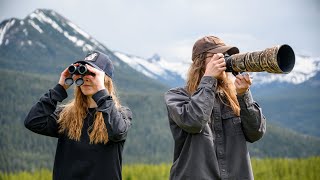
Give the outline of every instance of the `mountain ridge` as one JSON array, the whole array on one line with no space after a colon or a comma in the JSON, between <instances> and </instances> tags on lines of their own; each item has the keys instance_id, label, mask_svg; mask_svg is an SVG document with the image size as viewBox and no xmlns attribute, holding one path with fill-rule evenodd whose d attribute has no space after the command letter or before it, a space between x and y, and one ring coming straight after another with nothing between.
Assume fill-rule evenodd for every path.
<instances>
[{"instance_id":1,"label":"mountain ridge","mask_svg":"<svg viewBox=\"0 0 320 180\"><path fill-rule=\"evenodd\" d=\"M164 77L160 80L170 87L181 86L185 84L187 72L191 62L182 61L172 61L164 59L156 53L158 60L152 63L158 64L158 69L156 69L151 65L145 62L150 62L150 58L145 58L137 56L127 54L115 51L115 54L122 60L134 68L146 75L154 79L161 79L158 77ZM320 57L312 57L304 55L296 55L296 61L295 66L291 72L287 74L276 74L264 72L249 72L254 79L255 86L266 86L279 83L299 85L307 81L311 78L315 76L320 73ZM172 79L176 79L176 83L172 83ZM167 73L163 73L164 70ZM151 75L150 72L154 72Z\"/></svg>"},{"instance_id":2,"label":"mountain ridge","mask_svg":"<svg viewBox=\"0 0 320 180\"><path fill-rule=\"evenodd\" d=\"M180 62L172 63L168 62L156 54L152 57L147 59L137 56L125 54L118 51L114 51L115 55L121 60L126 63L130 66L143 74L164 84L164 85L172 87L179 86L183 85L184 81L185 81L182 76L181 74L187 71L188 70L184 70L185 68L177 70L178 71L173 71L171 70L175 67L181 67L182 63Z\"/></svg>"}]
</instances>

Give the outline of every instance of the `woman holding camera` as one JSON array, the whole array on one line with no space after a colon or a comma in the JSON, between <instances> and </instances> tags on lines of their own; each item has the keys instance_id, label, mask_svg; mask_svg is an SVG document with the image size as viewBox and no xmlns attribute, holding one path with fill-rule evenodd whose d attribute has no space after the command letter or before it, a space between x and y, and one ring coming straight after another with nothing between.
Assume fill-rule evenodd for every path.
<instances>
[{"instance_id":1,"label":"woman holding camera","mask_svg":"<svg viewBox=\"0 0 320 180\"><path fill-rule=\"evenodd\" d=\"M214 36L206 36L196 41L193 47L192 62L188 74L186 87L172 88L165 94L165 98L171 131L174 139L174 153L173 164L170 173L170 179L177 180L188 180L201 179L205 180L222 179L253 179L253 175L248 151L246 142L254 142L260 139L266 131L266 121L258 104L253 101L249 88L252 82L249 75L237 75L234 84L225 72L226 66L224 55L230 55L239 53L238 48L225 45L222 40Z\"/></svg>"},{"instance_id":2,"label":"woman holding camera","mask_svg":"<svg viewBox=\"0 0 320 180\"><path fill-rule=\"evenodd\" d=\"M83 84L75 88L74 98L68 103L60 107L57 106L57 102L61 102L68 97L66 90L70 87L70 83L65 83L67 78L73 75L66 68L61 74L60 79L57 85L43 96L40 99L31 109L25 120L25 126L30 130L36 133L44 135L58 138L58 142L56 152L53 173L53 179L122 179L121 171L123 147L126 139L127 133L131 125L132 114L129 108L122 106L117 98L112 79L113 75L113 69L112 61L103 53L96 51L87 56L83 61L78 61L76 65L83 64L91 74L85 74L83 77ZM76 79L81 75L74 75L73 78Z\"/></svg>"}]
</instances>

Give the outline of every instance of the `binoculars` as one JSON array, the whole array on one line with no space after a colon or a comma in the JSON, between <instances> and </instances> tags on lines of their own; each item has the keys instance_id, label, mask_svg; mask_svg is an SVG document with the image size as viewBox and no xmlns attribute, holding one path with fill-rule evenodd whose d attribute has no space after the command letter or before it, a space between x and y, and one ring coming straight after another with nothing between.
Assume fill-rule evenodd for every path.
<instances>
[{"instance_id":1,"label":"binoculars","mask_svg":"<svg viewBox=\"0 0 320 180\"><path fill-rule=\"evenodd\" d=\"M75 84L78 86L80 86L84 83L83 76L88 75L95 75L89 71L88 70L86 66L82 64L81 64L78 66L77 66L73 64L68 67L68 71L70 74L70 76L69 77L65 79L65 84L68 85L72 85L74 82L73 77L72 79L73 75L82 75L77 79L75 80Z\"/></svg>"},{"instance_id":2,"label":"binoculars","mask_svg":"<svg viewBox=\"0 0 320 180\"><path fill-rule=\"evenodd\" d=\"M262 51L251 52L231 55L225 57L226 65L226 72L231 72L235 75L241 72L260 72L265 71L269 73L286 74L290 73L294 67L295 63L295 55L293 49L289 45L285 44L284 45L280 45L269 48Z\"/></svg>"}]
</instances>

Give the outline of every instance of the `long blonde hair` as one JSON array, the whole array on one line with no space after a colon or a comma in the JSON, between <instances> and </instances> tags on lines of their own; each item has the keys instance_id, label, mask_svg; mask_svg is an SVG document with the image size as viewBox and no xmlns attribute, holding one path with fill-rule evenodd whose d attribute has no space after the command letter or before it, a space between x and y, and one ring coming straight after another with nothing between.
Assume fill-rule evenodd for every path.
<instances>
[{"instance_id":1,"label":"long blonde hair","mask_svg":"<svg viewBox=\"0 0 320 180\"><path fill-rule=\"evenodd\" d=\"M206 57L207 53L203 53L198 56L194 58L193 62L190 67L188 72L187 79L186 88L187 92L191 95L192 94L196 91L205 72L206 65L205 62ZM222 80L218 80L217 88L219 92L223 92L221 94L225 95L225 98L226 96L228 102L224 102L221 98L222 103L226 104L226 105L231 107L231 108L237 116L240 116L240 108L238 100L237 100L235 87L231 80L227 77L226 77Z\"/></svg>"},{"instance_id":2,"label":"long blonde hair","mask_svg":"<svg viewBox=\"0 0 320 180\"><path fill-rule=\"evenodd\" d=\"M59 126L59 133L66 133L69 138L76 141L80 141L82 127L83 127L84 120L87 115L88 110L89 106L89 97L83 94L80 87L75 87L75 95L74 93L75 98L71 100L68 104L62 106L63 108L59 116L58 122ZM88 132L90 140L90 144L104 143L105 145L108 141L108 134L104 120L101 112L96 112L94 121L92 126L92 131ZM112 98L114 102L117 109L121 106L116 94L116 90L111 79L106 75L104 82L105 86Z\"/></svg>"}]
</instances>

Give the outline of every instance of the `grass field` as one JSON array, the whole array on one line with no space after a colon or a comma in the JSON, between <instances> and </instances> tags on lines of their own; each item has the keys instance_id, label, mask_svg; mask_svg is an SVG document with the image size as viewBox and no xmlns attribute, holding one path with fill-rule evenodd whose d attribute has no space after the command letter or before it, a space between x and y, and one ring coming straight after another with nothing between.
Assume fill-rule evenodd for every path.
<instances>
[{"instance_id":1,"label":"grass field","mask_svg":"<svg viewBox=\"0 0 320 180\"><path fill-rule=\"evenodd\" d=\"M274 159L252 159L252 163L254 174L255 180L316 180L320 179L320 157L309 157L311 158L295 159L278 158ZM153 165L147 164L132 164L128 165L123 165L123 180L167 180L168 178L171 165L169 164L157 164ZM51 170L41 169L34 172L1 173L0 174L0 180L52 180L52 174Z\"/></svg>"}]
</instances>

